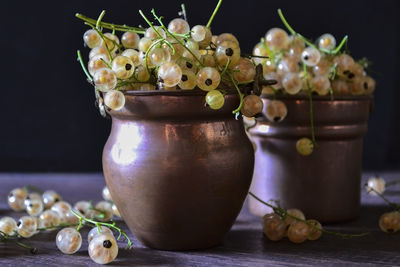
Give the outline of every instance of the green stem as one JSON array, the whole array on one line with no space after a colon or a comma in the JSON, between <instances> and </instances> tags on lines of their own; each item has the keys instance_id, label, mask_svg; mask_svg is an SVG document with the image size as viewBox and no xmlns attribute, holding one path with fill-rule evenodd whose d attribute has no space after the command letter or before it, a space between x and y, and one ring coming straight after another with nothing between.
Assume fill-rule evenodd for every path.
<instances>
[{"instance_id":1,"label":"green stem","mask_svg":"<svg viewBox=\"0 0 400 267\"><path fill-rule=\"evenodd\" d=\"M227 71L229 66L231 62L231 58L228 58L228 60L225 66L220 75L222 77L226 72Z\"/></svg>"},{"instance_id":2,"label":"green stem","mask_svg":"<svg viewBox=\"0 0 400 267\"><path fill-rule=\"evenodd\" d=\"M365 184L366 189L373 192L383 200L390 206L394 207L397 211L398 210L400 209L400 204L397 204L392 202L388 199L382 194L376 190L372 187L369 187L367 182L367 184Z\"/></svg>"},{"instance_id":3,"label":"green stem","mask_svg":"<svg viewBox=\"0 0 400 267\"><path fill-rule=\"evenodd\" d=\"M100 25L101 21L105 15L106 11L104 10L102 10L102 11L98 18L96 22L96 27L99 31L100 29Z\"/></svg>"},{"instance_id":4,"label":"green stem","mask_svg":"<svg viewBox=\"0 0 400 267\"><path fill-rule=\"evenodd\" d=\"M79 213L72 209L71 211L75 216L79 218L80 222L79 226L78 224L78 228L82 225L82 221L84 221L92 224L96 226L96 227L105 226L115 230L118 231L119 235L117 239L118 241L122 235L123 236L124 236L128 243L128 248L132 248L133 244L126 232L120 228L115 225L115 222L110 223L102 222L95 221L91 219L89 219L79 214Z\"/></svg>"},{"instance_id":5,"label":"green stem","mask_svg":"<svg viewBox=\"0 0 400 267\"><path fill-rule=\"evenodd\" d=\"M312 92L310 84L308 78L308 74L306 65L303 63L304 78L306 79L307 89L308 93L309 105L310 118L311 134L311 138L314 148L318 146L317 145L315 135L314 117L313 114L313 105Z\"/></svg>"},{"instance_id":6,"label":"green stem","mask_svg":"<svg viewBox=\"0 0 400 267\"><path fill-rule=\"evenodd\" d=\"M184 3L181 4L182 14L183 16L185 21L188 22L187 17L187 15L185 5Z\"/></svg>"},{"instance_id":7,"label":"green stem","mask_svg":"<svg viewBox=\"0 0 400 267\"><path fill-rule=\"evenodd\" d=\"M361 237L368 235L370 233L352 234L346 234L338 232L329 231L322 228L318 227L311 223L306 220L297 217L287 213L285 209L278 207L264 201L251 192L247 193L261 203L269 207L277 214L283 218L288 217L307 224L307 225L312 227L315 229L324 233L330 234L344 238Z\"/></svg>"},{"instance_id":8,"label":"green stem","mask_svg":"<svg viewBox=\"0 0 400 267\"><path fill-rule=\"evenodd\" d=\"M215 16L217 13L222 3L222 0L219 0L216 7L215 8L207 24L206 25L207 28L210 28L211 25Z\"/></svg>"},{"instance_id":9,"label":"green stem","mask_svg":"<svg viewBox=\"0 0 400 267\"><path fill-rule=\"evenodd\" d=\"M145 30L145 29L137 27L133 27L125 25L121 25L103 22L100 22L99 25L100 26L104 28L112 30L115 29L116 31L127 32L127 31L131 32L135 32L139 34L144 34ZM80 19L91 24L95 25L97 24L97 20L90 18L82 14L76 13L76 15L75 16Z\"/></svg>"},{"instance_id":10,"label":"green stem","mask_svg":"<svg viewBox=\"0 0 400 267\"><path fill-rule=\"evenodd\" d=\"M87 70L82 58L80 50L77 50L77 58L78 56L77 60L79 61L82 68L87 77L87 78L92 84L93 80L93 79Z\"/></svg>"},{"instance_id":11,"label":"green stem","mask_svg":"<svg viewBox=\"0 0 400 267\"><path fill-rule=\"evenodd\" d=\"M232 113L237 115L240 111L242 107L243 103L243 95L238 86L236 81L230 73L227 73L229 76L235 88L236 89L240 99L240 103L239 105Z\"/></svg>"},{"instance_id":12,"label":"green stem","mask_svg":"<svg viewBox=\"0 0 400 267\"><path fill-rule=\"evenodd\" d=\"M139 12L139 13L143 18L146 22L153 30L158 35L160 39L164 39L161 35L155 28L153 25L153 22L152 24L140 9Z\"/></svg>"},{"instance_id":13,"label":"green stem","mask_svg":"<svg viewBox=\"0 0 400 267\"><path fill-rule=\"evenodd\" d=\"M20 241L19 240L20 236L19 235L15 236L10 236L1 231L0 232L0 242L6 243L7 242L12 242L21 247L25 249L27 249L33 254L35 254L37 252L37 248L31 246L24 243Z\"/></svg>"}]
</instances>

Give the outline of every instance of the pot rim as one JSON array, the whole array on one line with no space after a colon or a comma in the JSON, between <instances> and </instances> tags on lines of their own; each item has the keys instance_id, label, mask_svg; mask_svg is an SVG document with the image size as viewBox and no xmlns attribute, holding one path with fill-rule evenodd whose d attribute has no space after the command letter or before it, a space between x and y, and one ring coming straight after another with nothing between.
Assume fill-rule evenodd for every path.
<instances>
[{"instance_id":1,"label":"pot rim","mask_svg":"<svg viewBox=\"0 0 400 267\"><path fill-rule=\"evenodd\" d=\"M356 100L363 101L369 101L373 100L373 95L347 95L333 96L333 100L330 95L321 96L317 95L313 95L311 100L326 101L358 101ZM260 98L272 99L274 98L280 100L307 100L309 99L308 95L284 95L276 96L269 94L261 94Z\"/></svg>"}]
</instances>

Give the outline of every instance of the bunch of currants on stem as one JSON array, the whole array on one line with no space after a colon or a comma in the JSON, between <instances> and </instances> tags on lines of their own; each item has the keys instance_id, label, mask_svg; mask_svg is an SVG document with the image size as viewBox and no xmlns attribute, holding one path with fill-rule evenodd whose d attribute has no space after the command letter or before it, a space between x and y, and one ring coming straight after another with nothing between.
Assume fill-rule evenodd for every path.
<instances>
[{"instance_id":1,"label":"bunch of currants on stem","mask_svg":"<svg viewBox=\"0 0 400 267\"><path fill-rule=\"evenodd\" d=\"M261 57L253 59L256 64L262 64L264 78L276 80L276 84L269 86L263 86L262 94L271 95L277 98L283 95L303 95L309 98L310 106L310 122L312 130L311 138L305 137L298 140L296 147L299 154L306 156L311 154L316 146L313 117L313 106L312 101L313 95L325 96L329 95L332 101L335 96L348 96L371 95L375 89L375 80L366 74L370 63L365 59L356 62L344 49L348 39L346 35L338 45L334 36L328 33L321 35L315 42L311 42L292 28L279 8L278 13L283 23L291 35L281 28L273 28L268 30L264 38L254 47L253 55ZM277 123L285 119L288 113L285 103L276 99L269 102L266 108L266 118L273 123Z\"/></svg>"},{"instance_id":2,"label":"bunch of currants on stem","mask_svg":"<svg viewBox=\"0 0 400 267\"><path fill-rule=\"evenodd\" d=\"M102 22L104 10L96 21L81 14L75 15L92 28L84 33L83 38L85 45L91 49L87 69L78 50L78 57L89 81L93 83L100 109L105 107L114 110L123 109L125 102L124 92L135 90L143 91L162 90L202 90L207 92L205 96L205 104L212 109L219 109L224 106L226 90L233 87L239 96L241 104L232 112L237 115L241 112L245 115L251 117L261 112L263 104L259 96L253 93L247 96L239 86L252 83L256 73L255 65L252 60L241 56L241 50L237 39L232 33L225 33L218 35L213 35L210 26L222 2L220 0L207 24L190 27L186 19L186 10L182 4L182 18L175 18L165 25L162 17L157 15L154 9L150 12L158 25L150 21L140 9L139 13L147 23L147 28L133 27ZM116 35L116 31L123 32L120 38ZM110 28L111 32L103 31Z\"/></svg>"},{"instance_id":3,"label":"bunch of currants on stem","mask_svg":"<svg viewBox=\"0 0 400 267\"><path fill-rule=\"evenodd\" d=\"M94 227L89 231L88 238L89 245L88 250L90 258L97 263L104 264L108 263L114 260L118 253L118 247L117 240L124 236L128 243L128 247L132 247L132 243L127 234L112 221L113 216L121 217L118 210L112 200L108 188L104 187L102 194L104 200L97 203L95 207L88 201L78 201L73 207L67 202L62 200L61 196L53 190L48 190L41 194L36 188L36 191L29 190L29 186L24 188L16 188L11 191L8 197L8 203L11 209L18 212L26 210L29 216L23 216L17 221L13 218L8 216L0 219L0 242L12 242L35 253L37 249L28 245L20 240L24 238L26 239L42 232L49 232L58 229L60 229L56 237L56 245L59 250L65 254L73 254L80 250L82 243L82 237L79 231L82 227L87 226ZM119 235L116 239L112 230L116 231Z\"/></svg>"}]
</instances>

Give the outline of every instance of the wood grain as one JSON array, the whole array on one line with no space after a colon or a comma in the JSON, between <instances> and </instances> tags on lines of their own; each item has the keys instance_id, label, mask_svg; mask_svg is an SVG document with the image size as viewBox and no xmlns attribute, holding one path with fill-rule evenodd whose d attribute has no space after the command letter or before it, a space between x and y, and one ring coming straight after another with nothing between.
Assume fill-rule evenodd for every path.
<instances>
[{"instance_id":1,"label":"wood grain","mask_svg":"<svg viewBox=\"0 0 400 267\"><path fill-rule=\"evenodd\" d=\"M363 238L343 239L325 234L320 240L301 244L292 244L287 239L277 242L268 241L262 234L260 219L250 214L245 204L234 226L225 239L223 244L217 247L201 251L181 252L162 251L154 250L144 247L130 234L136 244L132 250L120 249L117 260L113 262L110 266L271 266L307 266L311 265L326 266L400 266L400 233L389 235L380 231L377 224L379 216L390 209L378 198L363 194L361 216L357 221L325 226L326 229L344 232L370 232L370 235ZM9 191L13 188L30 184L37 186L44 190L53 189L61 193L64 199L72 203L82 199L97 201L101 199L101 190L104 185L104 180L101 174L0 174L0 217L5 216L19 217L23 214L12 212L8 209L6 198ZM55 245L55 238L56 232L40 234L26 241L40 250L37 255L31 255L26 250L10 245L0 244L0 266L86 266L97 265L89 259L87 252L87 241L84 242L79 252L73 255L65 255L58 251ZM386 194L391 200L400 203L400 185L388 189ZM386 180L400 179L400 173L383 173ZM89 230L83 229L82 233L84 241ZM125 223L118 221L119 225L126 229Z\"/></svg>"}]
</instances>

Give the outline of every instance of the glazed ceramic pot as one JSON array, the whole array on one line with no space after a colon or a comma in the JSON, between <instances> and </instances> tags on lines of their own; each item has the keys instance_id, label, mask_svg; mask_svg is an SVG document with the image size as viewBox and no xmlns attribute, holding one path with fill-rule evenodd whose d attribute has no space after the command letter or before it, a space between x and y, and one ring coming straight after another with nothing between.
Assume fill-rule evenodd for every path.
<instances>
[{"instance_id":1,"label":"glazed ceramic pot","mask_svg":"<svg viewBox=\"0 0 400 267\"><path fill-rule=\"evenodd\" d=\"M296 149L296 143L299 138L311 136L310 115L310 105L307 97L287 97L279 98L286 104L288 111L287 117L279 123L269 122L264 116L258 119L257 125L249 131L252 140L257 146L253 181L251 187L251 191L263 200L279 200L281 206L285 208L299 208L304 212L307 218L313 218L323 222L339 222L353 219L358 217L360 208L360 201L363 137L367 130L367 123L373 98L367 96L351 97L336 97L333 101L328 97L313 97L314 116L316 140L318 146L310 156L301 156ZM254 214L261 216L272 211L251 197L249 203L250 211ZM265 94L262 98L264 103L264 115L266 104L273 99Z\"/></svg>"},{"instance_id":2,"label":"glazed ceramic pot","mask_svg":"<svg viewBox=\"0 0 400 267\"><path fill-rule=\"evenodd\" d=\"M106 181L113 199L129 228L140 241L148 247L165 250L187 250L208 248L220 244L234 222L242 206L250 185L253 172L254 160L253 148L245 133L241 119L237 121L231 111L239 105L237 94L226 94L224 107L217 111L205 106L204 96L206 92L197 89L192 91L160 91L144 92L134 91L126 93L126 104L122 110L109 112L112 118L112 129L103 153L103 168Z\"/></svg>"}]
</instances>

